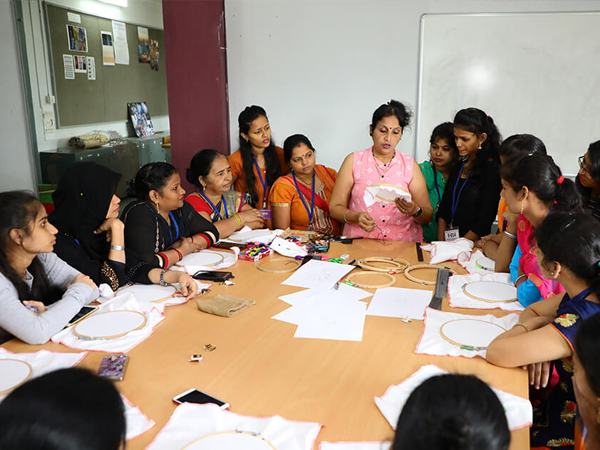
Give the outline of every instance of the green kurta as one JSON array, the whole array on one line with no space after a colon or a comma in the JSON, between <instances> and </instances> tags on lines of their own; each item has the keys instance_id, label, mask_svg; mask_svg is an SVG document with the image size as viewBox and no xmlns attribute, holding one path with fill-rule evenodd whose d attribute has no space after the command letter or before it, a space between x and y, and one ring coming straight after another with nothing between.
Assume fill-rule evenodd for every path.
<instances>
[{"instance_id":1,"label":"green kurta","mask_svg":"<svg viewBox=\"0 0 600 450\"><path fill-rule=\"evenodd\" d=\"M436 214L443 195L447 180L443 176L439 171L434 170L430 162L426 161L419 165L426 180L429 197L431 205L434 210L434 215L430 223L422 226L425 242L431 242L437 240L437 219ZM436 187L435 179L437 179L437 190Z\"/></svg>"}]
</instances>

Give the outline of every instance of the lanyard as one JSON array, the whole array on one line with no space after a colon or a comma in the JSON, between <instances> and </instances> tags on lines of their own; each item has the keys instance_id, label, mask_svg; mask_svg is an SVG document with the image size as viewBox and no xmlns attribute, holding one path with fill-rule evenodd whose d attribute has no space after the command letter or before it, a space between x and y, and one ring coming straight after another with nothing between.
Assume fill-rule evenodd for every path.
<instances>
[{"instance_id":1,"label":"lanyard","mask_svg":"<svg viewBox=\"0 0 600 450\"><path fill-rule=\"evenodd\" d=\"M441 202L442 196L440 193L437 177L437 172L435 168L433 168L434 182L435 188L437 192L438 196L438 204Z\"/></svg>"},{"instance_id":2,"label":"lanyard","mask_svg":"<svg viewBox=\"0 0 600 450\"><path fill-rule=\"evenodd\" d=\"M263 181L261 169L260 168L255 157L253 155L253 160L260 179L261 185L262 183L264 193L263 202L263 209L266 209L267 204L267 200L268 180L265 178Z\"/></svg>"},{"instance_id":3,"label":"lanyard","mask_svg":"<svg viewBox=\"0 0 600 450\"><path fill-rule=\"evenodd\" d=\"M217 207L213 204L209 198L204 195L204 193L199 191L199 193L206 202L211 206L213 210L218 216L220 220L224 220L220 213ZM222 201L224 207L224 211L226 218L229 218L228 213L228 208L227 203L223 195L221 197L221 203Z\"/></svg>"},{"instance_id":4,"label":"lanyard","mask_svg":"<svg viewBox=\"0 0 600 450\"><path fill-rule=\"evenodd\" d=\"M173 238L173 234L170 226L169 229L171 234L172 242L173 243L179 240L179 227L176 220L175 219L173 214L172 211L168 213L171 219L171 223L174 224L176 231L176 236L174 240Z\"/></svg>"},{"instance_id":5,"label":"lanyard","mask_svg":"<svg viewBox=\"0 0 600 450\"><path fill-rule=\"evenodd\" d=\"M460 181L464 166L463 162L457 180L454 186L452 200L452 217L451 224L453 224L455 215L458 208L458 205L461 194L469 179L469 177L466 178L458 193L458 196L456 196L456 192L458 185Z\"/></svg>"},{"instance_id":6,"label":"lanyard","mask_svg":"<svg viewBox=\"0 0 600 450\"><path fill-rule=\"evenodd\" d=\"M585 299L591 292L591 287L590 287L581 292L572 298L571 299L570 301L573 301Z\"/></svg>"},{"instance_id":7,"label":"lanyard","mask_svg":"<svg viewBox=\"0 0 600 450\"><path fill-rule=\"evenodd\" d=\"M296 188L299 194L301 200L304 206L308 213L309 217L309 230L312 230L312 221L314 214L315 187L315 177L316 173L313 169L313 181L312 185L311 204L311 208L309 209L306 203L298 185L294 172L292 172L293 177Z\"/></svg>"}]
</instances>

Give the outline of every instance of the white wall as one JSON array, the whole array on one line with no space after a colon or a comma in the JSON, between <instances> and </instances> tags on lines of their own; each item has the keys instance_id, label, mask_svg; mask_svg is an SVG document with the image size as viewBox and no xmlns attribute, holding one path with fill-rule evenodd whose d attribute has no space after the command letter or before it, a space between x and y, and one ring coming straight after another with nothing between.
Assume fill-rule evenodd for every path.
<instances>
[{"instance_id":1,"label":"white wall","mask_svg":"<svg viewBox=\"0 0 600 450\"><path fill-rule=\"evenodd\" d=\"M348 152L366 148L372 144L367 130L374 108L392 98L405 102L414 109L417 103L420 17L425 13L525 12L544 11L585 11L600 10L600 0L372 0L225 0L229 92L232 151L237 148L237 116L247 104L260 104L267 110L272 125L274 140L280 146L288 135L299 132L307 135L316 147L318 161L337 169ZM407 130L398 148L408 154L415 155L415 139L414 130Z\"/></svg>"}]
</instances>

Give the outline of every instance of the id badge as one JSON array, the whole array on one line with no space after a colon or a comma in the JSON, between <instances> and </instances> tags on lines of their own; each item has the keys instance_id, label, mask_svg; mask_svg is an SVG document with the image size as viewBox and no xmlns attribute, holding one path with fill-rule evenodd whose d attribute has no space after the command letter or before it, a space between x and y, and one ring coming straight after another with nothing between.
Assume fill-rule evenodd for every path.
<instances>
[{"instance_id":1,"label":"id badge","mask_svg":"<svg viewBox=\"0 0 600 450\"><path fill-rule=\"evenodd\" d=\"M456 240L460 237L459 234L459 228L450 228L445 230L444 235L445 237L445 241L452 241Z\"/></svg>"},{"instance_id":2,"label":"id badge","mask_svg":"<svg viewBox=\"0 0 600 450\"><path fill-rule=\"evenodd\" d=\"M259 209L265 221L266 220L271 220L272 218L272 210L270 209Z\"/></svg>"}]
</instances>

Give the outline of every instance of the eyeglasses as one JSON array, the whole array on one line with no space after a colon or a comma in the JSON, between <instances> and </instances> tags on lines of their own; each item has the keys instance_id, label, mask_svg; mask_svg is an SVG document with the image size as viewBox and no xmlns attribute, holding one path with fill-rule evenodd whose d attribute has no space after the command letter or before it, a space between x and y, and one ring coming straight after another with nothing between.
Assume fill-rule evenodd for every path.
<instances>
[{"instance_id":1,"label":"eyeglasses","mask_svg":"<svg viewBox=\"0 0 600 450\"><path fill-rule=\"evenodd\" d=\"M583 175L584 174L591 175L590 172L585 165L585 156L580 156L578 159L580 169Z\"/></svg>"}]
</instances>

